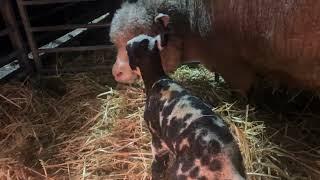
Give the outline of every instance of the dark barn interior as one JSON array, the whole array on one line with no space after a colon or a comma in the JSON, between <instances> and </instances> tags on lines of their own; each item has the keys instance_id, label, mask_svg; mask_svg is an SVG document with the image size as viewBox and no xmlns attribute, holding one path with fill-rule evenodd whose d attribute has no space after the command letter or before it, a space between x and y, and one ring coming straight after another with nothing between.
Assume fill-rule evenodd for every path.
<instances>
[{"instance_id":1,"label":"dark barn interior","mask_svg":"<svg viewBox=\"0 0 320 180\"><path fill-rule=\"evenodd\" d=\"M151 138L143 120L143 111L145 104L145 95L141 81L129 85L117 84L111 73L117 50L109 40L109 29L113 15L121 5L122 0L0 0L0 172L0 179L144 179L151 179L150 172L152 157L150 146ZM320 178L320 158L319 93L305 92L299 89L290 91L280 86L276 89L263 79L256 86L257 91L253 94L254 102L248 102L233 93L228 84L201 65L183 65L169 75L209 104L215 106L214 110L226 120L241 149L249 180L278 179L315 180Z\"/></svg>"},{"instance_id":2,"label":"dark barn interior","mask_svg":"<svg viewBox=\"0 0 320 180\"><path fill-rule=\"evenodd\" d=\"M89 0L80 2L74 1L63 3L49 3L36 3L23 6L24 11L27 16L27 20L23 19L19 11L16 1L9 2L9 7L3 7L5 12L10 14L14 17L15 22L5 22L2 15L0 23L0 27L2 31L0 38L1 56L7 58L1 58L1 65L6 65L7 62L11 62L14 58L8 61L8 54L12 53L15 49L12 45L9 34L5 31L8 27L10 23L16 23L17 32L21 35L21 43L24 48L24 54L28 54L33 52L31 45L33 43L39 48L51 42L54 42L56 39L65 35L79 26L84 25L100 17L109 13L106 17L102 18L97 26L86 30L66 42L59 44L59 47L70 47L108 45L110 45L107 34L108 34L108 24L111 21L113 12L119 7L121 1L101 1L103 0L91 1ZM51 64L52 58L49 54L45 54L41 59L41 64ZM29 73L30 69L36 64L29 54L28 63L29 67L24 69ZM30 24L31 37L33 42L28 41L28 34L24 22ZM47 70L47 66L40 68L33 69L33 71L37 70L43 72L42 68ZM64 50L62 51L80 51L72 49ZM109 47L100 47L101 50ZM91 48L89 47L84 49L84 51ZM74 27L67 27L68 24ZM93 51L96 48L92 47ZM3 1L4 5L6 1Z\"/></svg>"}]
</instances>

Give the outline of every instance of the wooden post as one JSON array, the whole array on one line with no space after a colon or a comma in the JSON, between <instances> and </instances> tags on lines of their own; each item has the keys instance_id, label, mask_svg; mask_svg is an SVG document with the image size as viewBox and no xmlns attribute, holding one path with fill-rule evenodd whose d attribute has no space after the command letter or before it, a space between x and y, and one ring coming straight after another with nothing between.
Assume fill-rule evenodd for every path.
<instances>
[{"instance_id":1,"label":"wooden post","mask_svg":"<svg viewBox=\"0 0 320 180\"><path fill-rule=\"evenodd\" d=\"M31 30L31 26L27 12L22 0L16 0L21 18L22 18L22 22L24 26L25 31L26 33L30 48L32 52L33 57L37 70L39 70L42 68L42 64L40 58L38 50L38 47L35 40L33 34Z\"/></svg>"}]
</instances>

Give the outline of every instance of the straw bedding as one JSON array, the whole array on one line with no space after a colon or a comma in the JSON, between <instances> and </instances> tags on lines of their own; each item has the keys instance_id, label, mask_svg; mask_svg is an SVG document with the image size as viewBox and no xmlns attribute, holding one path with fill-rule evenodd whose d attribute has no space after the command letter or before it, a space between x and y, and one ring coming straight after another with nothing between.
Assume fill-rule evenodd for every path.
<instances>
[{"instance_id":1,"label":"straw bedding","mask_svg":"<svg viewBox=\"0 0 320 180\"><path fill-rule=\"evenodd\" d=\"M144 101L145 97L141 83L128 87L110 87L108 80L112 83L112 77L104 75L88 74L78 74L60 77L65 92L64 96L55 92L51 88L37 87L28 82L20 83L14 82L0 86L0 179L150 179L150 165L152 158L150 147L150 136L143 120ZM320 116L309 112L289 112L285 114L276 113L266 109L246 105L243 101L234 96L223 81L218 83L214 81L214 76L202 67L191 68L183 65L172 76L205 101L214 105L217 112L223 116L228 123L241 148L244 157L249 179L317 179L320 175L320 148L319 138L320 131L315 122L319 120ZM102 84L101 79L105 79Z\"/></svg>"}]
</instances>

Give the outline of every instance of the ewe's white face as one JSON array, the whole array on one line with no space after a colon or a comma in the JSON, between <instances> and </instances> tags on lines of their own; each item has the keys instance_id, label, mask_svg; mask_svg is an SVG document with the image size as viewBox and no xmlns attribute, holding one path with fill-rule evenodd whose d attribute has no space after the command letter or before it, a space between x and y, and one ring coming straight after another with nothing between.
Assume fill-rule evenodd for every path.
<instances>
[{"instance_id":1,"label":"ewe's white face","mask_svg":"<svg viewBox=\"0 0 320 180\"><path fill-rule=\"evenodd\" d=\"M157 16L148 14L146 10L143 6L139 6L135 3L132 4L126 3L117 11L112 21L110 31L110 37L112 42L114 43L118 50L116 60L113 66L112 71L114 77L117 82L126 83L132 84L140 75L140 72L138 71L133 72L130 67L129 63L129 59L126 50L126 46L128 41L133 38L141 34L152 35L154 34L152 30L153 28L155 18L160 18L164 23L167 27L170 18L166 15L161 13ZM159 48L161 50L161 56L163 68L165 72L171 72L176 69L181 62L182 53L181 49L182 41L177 41L174 37L170 37L170 41L164 50L160 45Z\"/></svg>"},{"instance_id":2,"label":"ewe's white face","mask_svg":"<svg viewBox=\"0 0 320 180\"><path fill-rule=\"evenodd\" d=\"M131 39L139 34L150 32L153 22L152 17L148 15L148 14L145 8L136 5L136 3L128 4L130 3L124 3L121 8L115 14L112 21L110 29L110 39L115 45L117 49L117 57L112 69L112 73L116 81L122 83L126 83L130 84L134 82L140 75L140 71L132 71L129 65L129 60L126 49L127 42Z\"/></svg>"}]
</instances>

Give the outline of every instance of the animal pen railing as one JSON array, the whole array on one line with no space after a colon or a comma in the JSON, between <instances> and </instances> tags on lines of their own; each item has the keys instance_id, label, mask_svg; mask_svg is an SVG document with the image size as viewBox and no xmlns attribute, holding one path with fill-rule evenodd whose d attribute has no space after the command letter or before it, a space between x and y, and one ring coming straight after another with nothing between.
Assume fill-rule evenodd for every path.
<instances>
[{"instance_id":1,"label":"animal pen railing","mask_svg":"<svg viewBox=\"0 0 320 180\"><path fill-rule=\"evenodd\" d=\"M30 71L30 67L27 58L26 51L20 31L17 23L15 14L14 14L12 6L12 2L9 0L0 0L0 13L3 20L5 24L5 28L1 30L0 31L0 37L8 36L10 40L11 46L13 47L13 51L5 56L1 57L0 58L0 68L1 68L11 63L17 59L19 64L19 68L13 72L18 72L23 70L26 73ZM16 73L12 73L4 77L2 77L2 81L15 74Z\"/></svg>"},{"instance_id":2,"label":"animal pen railing","mask_svg":"<svg viewBox=\"0 0 320 180\"><path fill-rule=\"evenodd\" d=\"M48 32L66 30L73 30L79 28L93 29L100 28L104 28L107 30L110 24L108 23L101 23L92 21L86 24L67 24L51 26L45 26L35 27L31 26L27 11L25 6L36 6L61 3L89 2L93 2L97 0L17 0L17 3L22 20L26 33L28 41L37 69L41 73L48 73L56 71L56 69L47 69L42 66L41 58L41 54L46 53L66 52L79 51L107 50L113 47L110 45L95 45L89 46L67 47L59 47L57 44L53 47L49 47L39 48L35 40L34 35L35 32ZM106 69L106 67L100 66L93 66L91 67L79 68L59 69L60 72L70 72L88 71Z\"/></svg>"},{"instance_id":3,"label":"animal pen railing","mask_svg":"<svg viewBox=\"0 0 320 180\"><path fill-rule=\"evenodd\" d=\"M58 73L69 72L92 71L105 70L111 66L100 65L94 66L66 68L62 67L58 70L55 68L48 68L43 65L43 55L53 53L76 52L86 51L107 50L112 49L113 45L102 44L86 46L66 46L66 44L71 41L80 34L88 30L103 28L106 33L103 38L107 38L107 31L110 25L106 20L111 17L118 6L120 5L121 1L111 0L106 1L92 0L16 0L17 10L21 20L17 22L17 19L11 6L14 2L9 0L0 0L0 10L7 27L6 29L0 31L0 37L2 36L9 35L12 44L16 51L0 59L0 65L3 66L13 61L16 56L19 60L19 64L21 68L31 70L30 62L34 63L36 71L41 74L53 74ZM108 7L103 7L104 15L97 17L90 21L86 19L82 19L81 23L58 21L62 24L54 25L43 25L46 23L36 23L35 25L32 23L34 19L39 19L39 17L31 17L30 14L31 13L30 9L34 7L40 9L44 6L49 7L51 16L38 13L37 16L39 16L47 22L49 22L56 19L48 19L53 17L52 13L57 13L57 11L63 11L64 8L80 4L91 3L100 4L107 4ZM54 40L52 40L52 35L50 43L46 45L43 45L37 41L43 37L37 37L37 33L44 34L61 34L62 31L65 35L59 38L64 38L62 42ZM22 38L19 31L19 25L23 26L24 33ZM72 32L78 30L75 34L64 33L64 32L68 31ZM87 8L88 13L94 11L94 9ZM26 45L26 49L24 46L24 38L27 40ZM28 61L28 57L33 60L32 61ZM29 53L26 51L28 50L32 51ZM74 17L78 19L82 17Z\"/></svg>"},{"instance_id":4,"label":"animal pen railing","mask_svg":"<svg viewBox=\"0 0 320 180\"><path fill-rule=\"evenodd\" d=\"M87 51L109 49L113 47L110 45L95 45L91 46L69 47L58 47L58 46L51 48L52 47L43 48L39 48L35 41L33 33L38 32L44 32L57 31L81 28L91 29L94 28L105 28L109 27L109 23L99 23L77 24L66 24L53 26L49 26L35 27L31 26L27 11L25 6L36 6L50 4L64 3L85 2L92 2L97 0L17 0L17 3L22 20L26 33L28 40L36 66L39 72L47 73L51 71L57 71L54 69L47 69L43 68L40 55L43 53L67 52L76 51ZM60 72L70 71L74 72L83 71L83 68L70 68L68 69L61 69ZM86 67L85 70L94 70L105 69L105 67L99 66L93 67Z\"/></svg>"}]
</instances>

